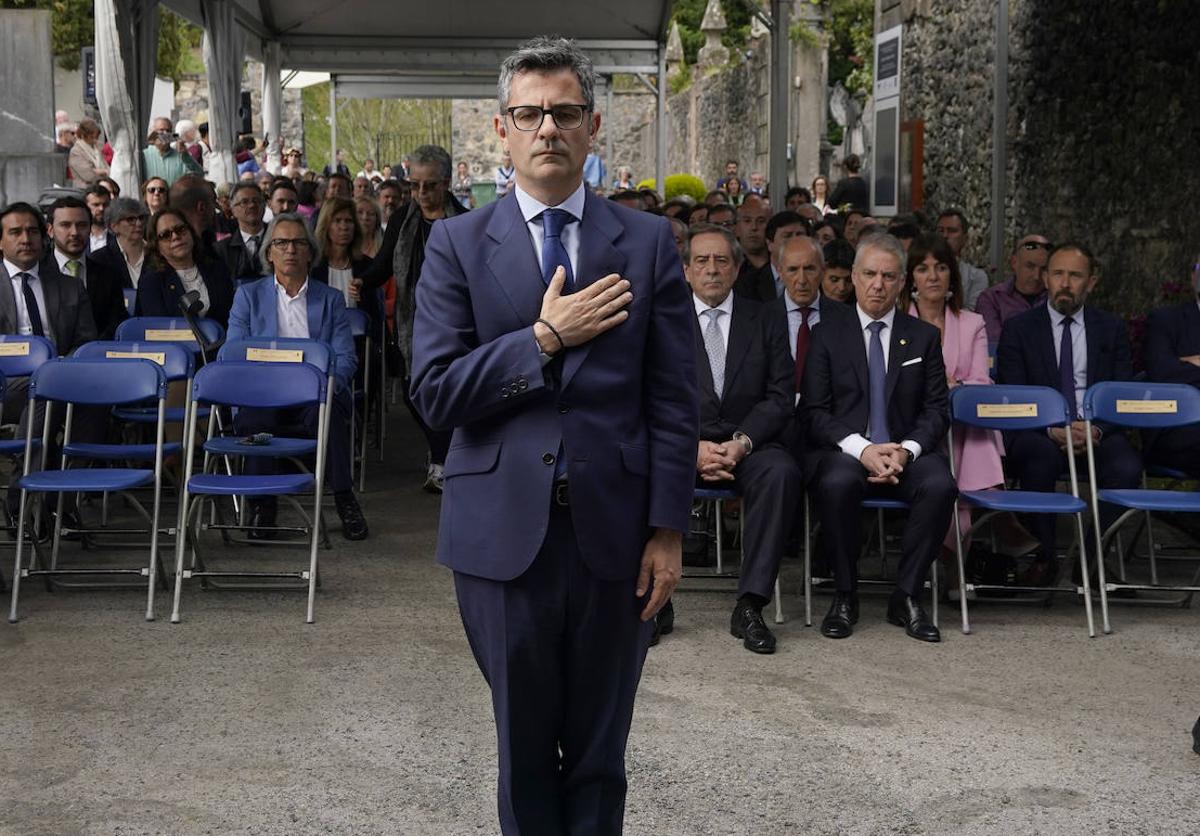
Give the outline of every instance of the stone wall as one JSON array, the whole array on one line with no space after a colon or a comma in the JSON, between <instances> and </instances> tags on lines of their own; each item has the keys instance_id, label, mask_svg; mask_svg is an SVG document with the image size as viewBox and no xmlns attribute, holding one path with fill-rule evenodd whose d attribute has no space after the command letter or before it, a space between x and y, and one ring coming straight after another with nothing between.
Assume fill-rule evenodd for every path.
<instances>
[{"instance_id":1,"label":"stone wall","mask_svg":"<svg viewBox=\"0 0 1200 836\"><path fill-rule=\"evenodd\" d=\"M1009 186L1005 234L1009 244L1028 231L1040 231L1055 241L1080 240L1095 250L1102 268L1097 303L1128 313L1141 312L1156 303L1163 281L1180 281L1200 244L1200 213L1196 213L1195 184L1200 178L1200 159L1194 139L1200 132L1200 67L1194 35L1195 6L1187 3L1097 3L1086 0L1014 0L1010 11L1009 60ZM906 117L925 121L924 177L927 209L961 205L978 225L972 240L979 254L989 233L994 0L921 0L900 5L904 17L903 102Z\"/></svg>"},{"instance_id":2,"label":"stone wall","mask_svg":"<svg viewBox=\"0 0 1200 836\"><path fill-rule=\"evenodd\" d=\"M175 91L175 105L179 118L187 118L199 123L208 120L208 86L206 74L189 74L182 77ZM281 114L282 132L286 146L293 145L304 148L304 133L301 94L300 89L285 89L281 101ZM261 104L262 75L263 65L253 61L248 61L244 64L242 89L251 93L252 121L253 133L260 138L263 134Z\"/></svg>"}]
</instances>

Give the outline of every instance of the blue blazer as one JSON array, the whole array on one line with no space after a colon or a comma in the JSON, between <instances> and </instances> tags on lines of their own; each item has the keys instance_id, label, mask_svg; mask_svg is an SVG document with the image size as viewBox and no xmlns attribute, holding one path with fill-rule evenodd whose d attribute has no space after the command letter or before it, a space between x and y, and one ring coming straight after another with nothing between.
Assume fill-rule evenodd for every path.
<instances>
[{"instance_id":1,"label":"blue blazer","mask_svg":"<svg viewBox=\"0 0 1200 836\"><path fill-rule=\"evenodd\" d=\"M310 279L307 285L307 311L310 338L326 343L332 348L335 366L334 370L338 391L345 390L356 369L358 363L342 292ZM237 289L229 317L227 340L278 337L277 294L274 275L251 282L244 283Z\"/></svg>"},{"instance_id":2,"label":"blue blazer","mask_svg":"<svg viewBox=\"0 0 1200 836\"><path fill-rule=\"evenodd\" d=\"M515 198L434 223L416 291L412 399L430 426L454 429L446 461L437 560L457 571L502 582L519 576L531 565L545 538L560 445L567 460L572 520L582 558L598 577L615 581L635 577L652 527L686 531L692 499L698 441L698 401L692 332L695 313L667 220L622 207L588 193L586 199L575 277L577 289L612 272L630 280L633 297L627 321L544 365L533 332L545 290L533 245Z\"/></svg>"}]
</instances>

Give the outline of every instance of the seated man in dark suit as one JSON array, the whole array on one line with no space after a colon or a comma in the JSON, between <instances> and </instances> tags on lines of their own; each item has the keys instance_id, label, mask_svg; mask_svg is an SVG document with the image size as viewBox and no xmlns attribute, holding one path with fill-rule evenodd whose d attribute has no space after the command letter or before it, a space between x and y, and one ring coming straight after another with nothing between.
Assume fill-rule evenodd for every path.
<instances>
[{"instance_id":1,"label":"seated man in dark suit","mask_svg":"<svg viewBox=\"0 0 1200 836\"><path fill-rule=\"evenodd\" d=\"M44 280L64 281L73 277L82 282L87 291L98 338L104 340L113 340L117 325L128 317L122 290L122 277L113 273L107 261L88 252L89 236L88 206L74 197L64 197L54 202L48 211L50 250L42 260L40 274Z\"/></svg>"},{"instance_id":2,"label":"seated man in dark suit","mask_svg":"<svg viewBox=\"0 0 1200 836\"><path fill-rule=\"evenodd\" d=\"M1200 387L1200 300L1193 298L1178 305L1157 309L1149 314L1146 330L1145 358L1147 375L1151 381L1184 384ZM1146 462L1184 471L1194 477L1200 477L1200 426L1193 425L1152 433L1142 431ZM1200 298L1200 254L1192 259L1191 280L1193 291Z\"/></svg>"},{"instance_id":3,"label":"seated man in dark suit","mask_svg":"<svg viewBox=\"0 0 1200 836\"><path fill-rule=\"evenodd\" d=\"M254 182L242 181L233 187L230 198L230 204L239 229L231 235L215 244L218 257L225 263L229 274L236 286L238 281L262 276L262 268L257 254L263 242L264 225L263 221L266 205L262 192Z\"/></svg>"},{"instance_id":4,"label":"seated man in dark suit","mask_svg":"<svg viewBox=\"0 0 1200 836\"><path fill-rule=\"evenodd\" d=\"M836 584L835 597L820 629L829 638L849 637L858 616L856 563L861 540L859 505L867 494L891 495L912 505L905 526L895 588L888 606L888 621L905 627L908 636L925 641L940 642L940 634L919 602L923 585L950 522L956 487L941 447L948 427L948 389L937 328L895 308L905 277L905 253L898 239L881 234L865 238L857 251L852 275L857 301L854 307L824 305L819 326L813 330L802 382L803 417L807 423L810 448L806 469L811 475L810 496L814 499Z\"/></svg>"},{"instance_id":5,"label":"seated man in dark suit","mask_svg":"<svg viewBox=\"0 0 1200 836\"><path fill-rule=\"evenodd\" d=\"M1131 351L1123 321L1115 315L1084 305L1097 280L1094 256L1080 244L1062 244L1051 253L1046 272L1047 304L1012 317L1004 323L997 353L998 382L1002 384L1037 385L1058 389L1065 397L1072 417L1071 440L1077 455L1085 449L1084 423L1080 418L1084 392L1094 382L1132 379ZM1062 474L1068 471L1066 429L1052 428L1047 431L1021 431L1006 434L1007 466L1024 490L1051 491ZM1093 423L1094 440L1099 442L1096 461L1099 488L1134 488L1140 486L1142 459L1125 435L1115 426ZM1055 515L1046 514L1031 515L1030 530L1040 542L1037 557L1021 581L1028 585L1052 585L1058 576L1055 555ZM1101 527L1106 529L1120 512L1103 503L1100 510ZM1078 459L1079 464L1086 469L1086 459Z\"/></svg>"},{"instance_id":6,"label":"seated man in dark suit","mask_svg":"<svg viewBox=\"0 0 1200 836\"><path fill-rule=\"evenodd\" d=\"M352 488L349 436L350 404L349 385L358 364L342 291L310 279L310 263L318 248L301 215L287 213L274 217L263 238L262 265L274 274L238 287L229 317L228 342L257 336L312 339L329 344L333 354L336 387L329 422L326 475L343 528L343 536L350 540L363 540L368 534L368 527ZM314 406L292 410L240 409L235 419L235 431L242 436L266 431L286 436L293 428L312 437L317 433L318 411ZM275 504L270 501L259 501L254 507L252 523L257 530L275 525ZM257 458L248 458L245 467L250 473L266 464ZM261 532L252 535L261 537L270 536Z\"/></svg>"},{"instance_id":7,"label":"seated man in dark suit","mask_svg":"<svg viewBox=\"0 0 1200 836\"><path fill-rule=\"evenodd\" d=\"M690 228L684 271L692 290L696 319L696 364L700 396L700 438L697 461L699 483L714 486L733 479L742 492L745 537L737 603L732 614L731 633L755 653L774 653L776 641L762 618L761 609L770 600L781 558L801 499L801 472L794 458L780 441L793 415L793 367L781 329L767 329L761 305L730 293L742 258L736 237L725 228L706 224Z\"/></svg>"}]
</instances>

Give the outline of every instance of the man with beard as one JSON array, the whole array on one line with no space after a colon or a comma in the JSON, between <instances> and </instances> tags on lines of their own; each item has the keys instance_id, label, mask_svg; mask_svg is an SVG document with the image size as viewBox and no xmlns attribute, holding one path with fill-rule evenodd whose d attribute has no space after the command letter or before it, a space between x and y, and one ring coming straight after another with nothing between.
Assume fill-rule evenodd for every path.
<instances>
[{"instance_id":1,"label":"man with beard","mask_svg":"<svg viewBox=\"0 0 1200 836\"><path fill-rule=\"evenodd\" d=\"M112 199L111 194L103 186L93 185L85 191L84 198L91 220L89 233L88 252L95 251L105 247L115 240L115 235L109 230L105 221L105 213Z\"/></svg>"},{"instance_id":2,"label":"man with beard","mask_svg":"<svg viewBox=\"0 0 1200 836\"><path fill-rule=\"evenodd\" d=\"M1133 379L1131 350L1123 321L1115 315L1084 304L1098 282L1095 258L1084 245L1069 243L1057 246L1050 255L1046 272L1047 303L1005 321L997 353L998 383L1046 386L1060 391L1066 399L1072 422L1069 430L1074 451L1078 457L1085 449L1085 428L1081 412L1085 389L1096 382ZM1061 474L1068 470L1066 428L1008 432L1005 438L1008 466L1023 490L1051 492ZM1101 422L1092 423L1093 440L1098 443L1096 461L1099 489L1139 488L1143 459L1120 428ZM1035 559L1022 580L1023 585L1053 585L1058 571L1055 549L1056 516L1049 514L1030 515L1029 529L1041 543ZM1101 529L1107 529L1120 513L1118 508L1100 503ZM1086 468L1086 459L1077 459L1078 466Z\"/></svg>"}]
</instances>

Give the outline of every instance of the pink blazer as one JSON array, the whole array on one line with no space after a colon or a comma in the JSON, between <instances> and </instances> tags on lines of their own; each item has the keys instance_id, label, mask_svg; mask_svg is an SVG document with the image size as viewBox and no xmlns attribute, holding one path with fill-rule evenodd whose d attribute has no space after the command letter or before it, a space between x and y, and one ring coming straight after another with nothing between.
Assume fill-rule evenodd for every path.
<instances>
[{"instance_id":1,"label":"pink blazer","mask_svg":"<svg viewBox=\"0 0 1200 836\"><path fill-rule=\"evenodd\" d=\"M964 309L956 314L947 307L945 314L945 326L942 347L944 361L948 378L963 381L963 385L990 385L986 327L982 316ZM956 427L954 432L955 442L954 459L957 472L957 482L960 490L978 490L1002 484L1004 480L1001 461L1002 449L999 433L973 428ZM917 316L915 305L909 310L912 315Z\"/></svg>"}]
</instances>

